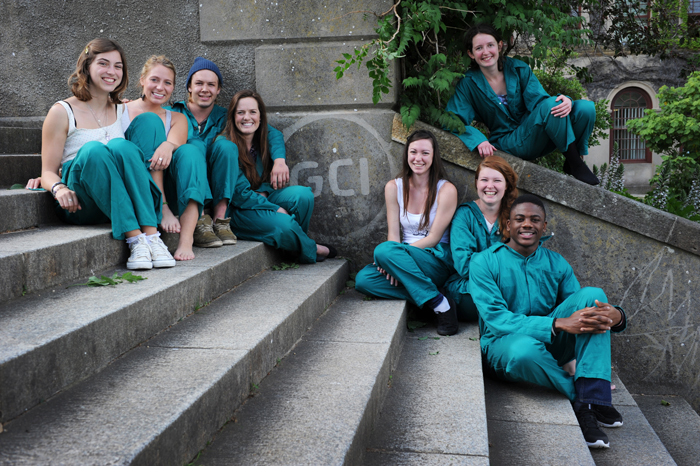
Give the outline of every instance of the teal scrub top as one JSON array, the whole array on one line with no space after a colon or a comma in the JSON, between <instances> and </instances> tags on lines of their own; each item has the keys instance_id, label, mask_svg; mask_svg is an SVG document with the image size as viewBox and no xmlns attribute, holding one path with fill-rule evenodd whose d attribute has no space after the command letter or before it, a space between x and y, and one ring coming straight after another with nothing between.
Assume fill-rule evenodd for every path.
<instances>
[{"instance_id":1,"label":"teal scrub top","mask_svg":"<svg viewBox=\"0 0 700 466\"><path fill-rule=\"evenodd\" d=\"M530 67L525 62L505 56L503 71L505 76L507 92L507 105L503 105L483 74L479 69L469 69L457 86L454 94L448 103L446 110L455 113L465 124L466 133L457 135L471 151L475 150L478 145L487 140L498 147L497 141L505 135L512 133L531 112L544 100L550 97L545 91ZM483 122L490 130L490 137L488 138L476 128L470 125L474 119Z\"/></svg>"},{"instance_id":2,"label":"teal scrub top","mask_svg":"<svg viewBox=\"0 0 700 466\"><path fill-rule=\"evenodd\" d=\"M188 142L198 141L205 143L205 149L208 153L212 143L223 130L227 121L227 110L220 106L214 104L213 109L204 125L201 131L199 123L189 109L186 101L181 101L173 104L170 110L184 114L187 118L189 123L188 132ZM272 160L280 158L285 158L286 152L285 153L284 138L282 132L268 125L268 142L270 153Z\"/></svg>"},{"instance_id":3,"label":"teal scrub top","mask_svg":"<svg viewBox=\"0 0 700 466\"><path fill-rule=\"evenodd\" d=\"M472 256L476 253L487 249L492 245L500 241L502 237L497 221L489 233L484 216L476 202L472 201L460 205L453 218L450 231L450 245L454 267L460 277L465 279L469 279L469 269ZM466 282L462 282L465 289L459 291L463 294L467 294Z\"/></svg>"},{"instance_id":4,"label":"teal scrub top","mask_svg":"<svg viewBox=\"0 0 700 466\"><path fill-rule=\"evenodd\" d=\"M479 322L481 334L481 346L484 350L490 343L500 337L515 333L527 335L549 345L552 341L553 317L546 317L565 299L580 289L580 285L574 274L573 269L561 255L541 246L530 256L525 257L504 243L499 243L482 252L473 255L471 262L468 290L479 312Z\"/></svg>"}]
</instances>

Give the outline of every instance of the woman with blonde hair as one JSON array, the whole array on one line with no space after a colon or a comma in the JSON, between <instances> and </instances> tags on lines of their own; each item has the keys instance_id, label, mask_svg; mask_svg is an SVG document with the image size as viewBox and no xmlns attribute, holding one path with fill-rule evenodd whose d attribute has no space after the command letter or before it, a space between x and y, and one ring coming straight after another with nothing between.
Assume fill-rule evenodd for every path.
<instances>
[{"instance_id":1,"label":"woman with blonde hair","mask_svg":"<svg viewBox=\"0 0 700 466\"><path fill-rule=\"evenodd\" d=\"M163 194L161 229L169 233L179 233L179 244L173 257L177 260L190 260L194 258L193 245L193 235L204 204L211 199L206 175L207 171L205 155L196 145L187 144L188 130L188 121L184 115L164 108L169 102L174 88L176 75L175 68L172 62L164 56L153 56L147 60L143 67L139 82L142 92L141 98L127 103L122 120L122 125L127 139L133 142L143 151L146 163L155 182ZM229 230L230 237L226 244L235 244L236 239Z\"/></svg>"}]
</instances>

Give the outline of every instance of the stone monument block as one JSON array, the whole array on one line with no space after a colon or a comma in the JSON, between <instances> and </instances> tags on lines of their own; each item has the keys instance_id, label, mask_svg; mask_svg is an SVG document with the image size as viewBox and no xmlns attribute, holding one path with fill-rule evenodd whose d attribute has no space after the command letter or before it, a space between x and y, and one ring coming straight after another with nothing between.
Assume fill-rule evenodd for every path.
<instances>
[{"instance_id":1,"label":"stone monument block","mask_svg":"<svg viewBox=\"0 0 700 466\"><path fill-rule=\"evenodd\" d=\"M376 22L373 15L366 12L384 13L391 8L394 2L385 0L290 0L231 2L208 0L200 0L200 28L202 41L242 41L276 39L285 41L318 38L346 38L375 36Z\"/></svg>"},{"instance_id":2,"label":"stone monument block","mask_svg":"<svg viewBox=\"0 0 700 466\"><path fill-rule=\"evenodd\" d=\"M372 105L372 80L368 75L368 69L363 65L358 71L357 66L351 67L341 79L337 79L333 70L337 65L335 61L342 58L342 53L353 53L353 49L362 47L366 42L354 41L343 43L330 43L263 46L256 48L255 57L256 83L257 91L264 97L267 107L283 109L313 108L317 110L321 107L332 108ZM396 103L398 83L396 79L396 69L389 75L394 85L378 104L383 107L389 107Z\"/></svg>"}]
</instances>

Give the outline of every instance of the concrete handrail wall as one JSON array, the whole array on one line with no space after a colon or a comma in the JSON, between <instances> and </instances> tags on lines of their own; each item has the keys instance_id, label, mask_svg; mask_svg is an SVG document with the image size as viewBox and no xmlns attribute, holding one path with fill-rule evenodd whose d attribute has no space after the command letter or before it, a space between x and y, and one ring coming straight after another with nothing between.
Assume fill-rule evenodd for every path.
<instances>
[{"instance_id":1,"label":"concrete handrail wall","mask_svg":"<svg viewBox=\"0 0 700 466\"><path fill-rule=\"evenodd\" d=\"M605 291L611 303L620 304L626 309L629 321L628 330L613 336L613 363L628 387L646 394L661 394L676 393L685 397L696 411L700 410L700 316L697 311L700 292L700 224L678 217L597 187L593 187L561 174L502 152L497 153L511 164L519 176L519 189L541 197L546 203L549 230L555 234L547 247L560 253L571 263L582 286L597 286ZM478 154L469 151L457 137L418 121L412 129L427 129L436 134L443 159L473 173L481 160ZM408 134L397 113L393 127L393 140L403 142Z\"/></svg>"}]
</instances>

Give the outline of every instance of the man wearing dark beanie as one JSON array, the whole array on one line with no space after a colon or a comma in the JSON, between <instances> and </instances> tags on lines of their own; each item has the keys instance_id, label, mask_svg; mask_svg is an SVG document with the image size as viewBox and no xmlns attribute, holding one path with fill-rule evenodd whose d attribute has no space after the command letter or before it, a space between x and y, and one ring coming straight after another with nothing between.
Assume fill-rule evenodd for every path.
<instances>
[{"instance_id":1,"label":"man wearing dark beanie","mask_svg":"<svg viewBox=\"0 0 700 466\"><path fill-rule=\"evenodd\" d=\"M222 88L223 78L218 66L207 58L197 57L189 71L186 82L188 96L187 100L174 103L170 110L184 114L189 120L188 143L198 146L207 159L208 176L210 184L234 186L238 170L237 156L214 160L209 149L213 141L224 129L227 119L227 110L215 103ZM236 238L230 229L230 218L224 218L231 194L223 190L219 192L213 192L213 219L208 215L203 215L198 222L194 237L194 247L217 247L226 244L236 244ZM268 144L274 165L270 181L273 188L280 189L289 182L289 170L285 161L284 139L281 132L268 125ZM217 178L230 178L233 183L212 183L212 178L215 174Z\"/></svg>"}]
</instances>

